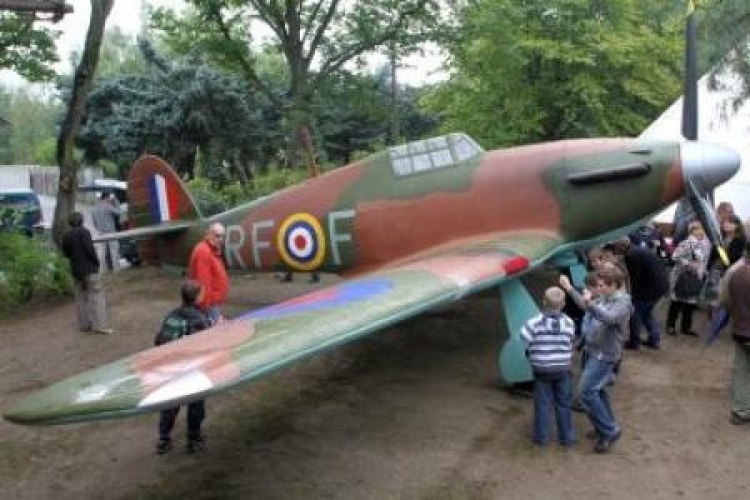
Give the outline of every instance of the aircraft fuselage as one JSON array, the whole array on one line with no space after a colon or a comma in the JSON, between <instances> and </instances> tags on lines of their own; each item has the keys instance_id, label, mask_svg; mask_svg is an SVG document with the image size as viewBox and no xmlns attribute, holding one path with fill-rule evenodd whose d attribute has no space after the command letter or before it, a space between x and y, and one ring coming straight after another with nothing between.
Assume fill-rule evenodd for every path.
<instances>
[{"instance_id":1,"label":"aircraft fuselage","mask_svg":"<svg viewBox=\"0 0 750 500\"><path fill-rule=\"evenodd\" d=\"M224 252L229 268L248 270L323 270L354 273L391 264L459 240L485 238L503 232L545 231L562 237L564 241L582 240L628 225L670 204L683 195L678 143L670 142L644 142L631 139L595 139L563 141L485 152L473 144L460 155L446 148L453 156L429 160L431 151L389 150L206 220L180 237L164 240L161 259L185 264L191 247L200 239L208 223L219 220L228 228ZM448 136L453 146L466 136Z\"/></svg>"}]
</instances>

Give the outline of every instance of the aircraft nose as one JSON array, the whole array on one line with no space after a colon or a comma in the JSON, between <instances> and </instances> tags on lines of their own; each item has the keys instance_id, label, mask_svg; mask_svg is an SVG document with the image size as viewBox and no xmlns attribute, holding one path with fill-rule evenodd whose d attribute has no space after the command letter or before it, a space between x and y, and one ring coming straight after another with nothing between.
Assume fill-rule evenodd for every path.
<instances>
[{"instance_id":1,"label":"aircraft nose","mask_svg":"<svg viewBox=\"0 0 750 500\"><path fill-rule=\"evenodd\" d=\"M731 148L711 143L690 141L681 144L681 154L683 174L686 179L690 179L706 189L714 188L730 179L739 169L741 161L739 154Z\"/></svg>"}]
</instances>

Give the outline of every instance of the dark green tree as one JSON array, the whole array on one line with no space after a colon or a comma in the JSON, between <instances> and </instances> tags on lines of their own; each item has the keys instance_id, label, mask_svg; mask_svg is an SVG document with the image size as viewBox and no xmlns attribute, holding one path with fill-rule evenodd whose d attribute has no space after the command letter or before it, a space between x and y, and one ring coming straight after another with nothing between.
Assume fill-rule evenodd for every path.
<instances>
[{"instance_id":1,"label":"dark green tree","mask_svg":"<svg viewBox=\"0 0 750 500\"><path fill-rule=\"evenodd\" d=\"M699 67L702 73L714 69L714 74L727 70L735 74L738 79L734 88L736 95L733 104L737 107L750 97L750 2L744 0L703 1L702 8L697 11L699 27L699 45L701 56ZM712 80L713 85L719 85L718 80Z\"/></svg>"},{"instance_id":2,"label":"dark green tree","mask_svg":"<svg viewBox=\"0 0 750 500\"><path fill-rule=\"evenodd\" d=\"M39 81L50 80L55 74L52 65L58 61L55 45L55 41L60 32L45 25L30 14L19 14L0 11L0 68L13 70L20 75L30 81Z\"/></svg>"},{"instance_id":3,"label":"dark green tree","mask_svg":"<svg viewBox=\"0 0 750 500\"><path fill-rule=\"evenodd\" d=\"M140 154L148 152L161 155L188 178L194 177L195 160L199 149L203 157L205 174L218 184L234 178L245 182L251 178L254 168L275 152L270 140L274 129L272 117L262 112L270 107L263 97L251 92L243 82L219 72L198 60L169 61L159 56L145 40L142 44L147 69L137 74L103 78L96 83L89 97L87 117L78 142L88 160L93 161L104 158L114 161L124 172Z\"/></svg>"},{"instance_id":4,"label":"dark green tree","mask_svg":"<svg viewBox=\"0 0 750 500\"><path fill-rule=\"evenodd\" d=\"M62 107L58 100L48 94L32 90L28 86L10 90L0 89L0 115L7 121L7 126L0 129L0 164L29 164L40 163L44 159L47 165L53 164L48 162L49 158L42 158L38 156L38 147L43 142L54 138L57 131L57 125L62 111Z\"/></svg>"},{"instance_id":5,"label":"dark green tree","mask_svg":"<svg viewBox=\"0 0 750 500\"><path fill-rule=\"evenodd\" d=\"M337 165L349 163L356 151L372 151L383 147L391 141L394 104L392 100L396 96L395 106L400 123L400 135L397 140L413 140L424 136L436 129L437 121L434 117L421 110L418 103L423 90L405 85L397 85L397 92L393 93L390 68L385 67L373 75L342 72L328 79L319 93L315 103L316 119L316 134L323 142L320 150L325 153L327 160Z\"/></svg>"},{"instance_id":6,"label":"dark green tree","mask_svg":"<svg viewBox=\"0 0 750 500\"><path fill-rule=\"evenodd\" d=\"M636 135L680 94L682 16L666 11L659 17L649 17L641 0L614 0L592 2L588 0L532 0L521 2L510 0L477 0L458 12L461 29L447 46L453 71L450 79L431 94L427 102L433 111L441 113L446 130L465 130L489 147L580 136L611 135Z\"/></svg>"},{"instance_id":7,"label":"dark green tree","mask_svg":"<svg viewBox=\"0 0 750 500\"><path fill-rule=\"evenodd\" d=\"M309 132L313 113L309 106L326 78L342 69L345 64L365 54L386 46L396 40L403 44L426 38L439 15L438 2L431 0L359 0L348 2L337 0L300 1L256 0L187 0L192 8L186 16L178 16L173 12L161 10L155 14L154 23L174 50L193 51L208 55L219 64L239 73L276 105L284 104L260 77L252 49L253 35L250 20L258 21L270 29L273 48L283 55L286 65L285 81L282 95L288 97L288 107L285 112L291 138L290 144L294 145Z\"/></svg>"}]
</instances>

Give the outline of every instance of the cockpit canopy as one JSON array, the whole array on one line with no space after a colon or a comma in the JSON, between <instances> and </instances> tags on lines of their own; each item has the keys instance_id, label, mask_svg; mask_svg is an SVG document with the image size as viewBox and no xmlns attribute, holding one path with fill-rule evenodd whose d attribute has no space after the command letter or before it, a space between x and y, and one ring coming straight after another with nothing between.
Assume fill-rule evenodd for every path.
<instances>
[{"instance_id":1,"label":"cockpit canopy","mask_svg":"<svg viewBox=\"0 0 750 500\"><path fill-rule=\"evenodd\" d=\"M482 148L472 139L464 133L454 133L446 135L420 140L389 148L388 152L391 166L395 175L400 177L414 175L433 170L447 168L472 160L483 153Z\"/></svg>"}]
</instances>

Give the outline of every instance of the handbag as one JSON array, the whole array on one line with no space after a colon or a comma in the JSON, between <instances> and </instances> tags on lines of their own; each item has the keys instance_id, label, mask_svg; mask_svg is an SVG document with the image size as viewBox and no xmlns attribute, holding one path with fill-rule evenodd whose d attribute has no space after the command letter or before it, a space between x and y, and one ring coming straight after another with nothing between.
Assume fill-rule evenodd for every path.
<instances>
[{"instance_id":1,"label":"handbag","mask_svg":"<svg viewBox=\"0 0 750 500\"><path fill-rule=\"evenodd\" d=\"M692 299L697 297L700 293L703 285L703 281L698 274L698 273L691 269L684 269L677 277L674 288L674 294L677 299Z\"/></svg>"}]
</instances>

